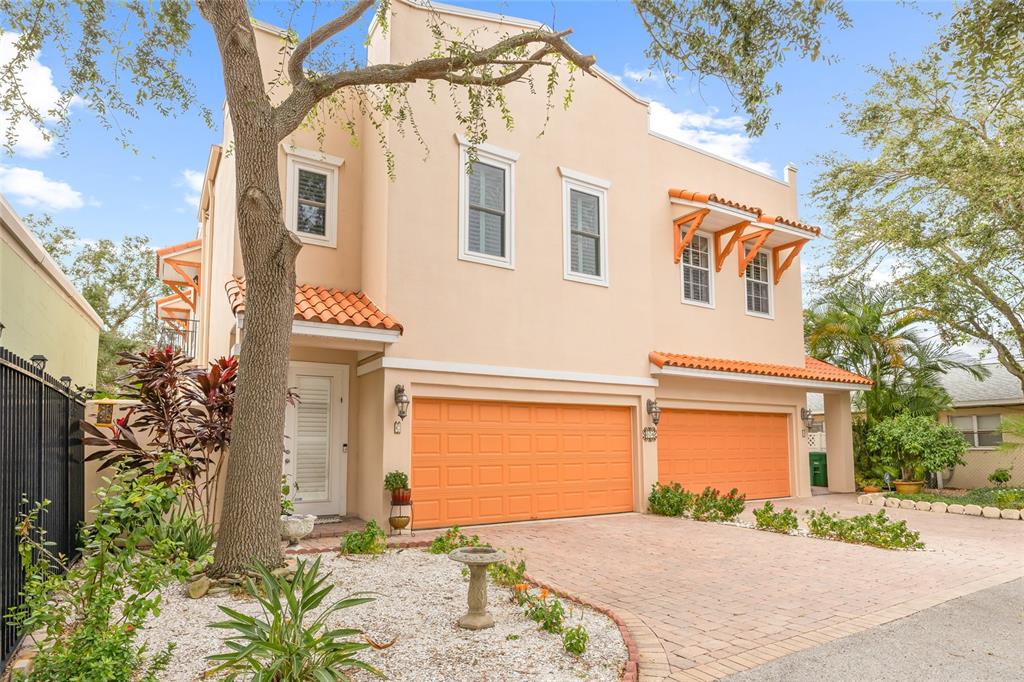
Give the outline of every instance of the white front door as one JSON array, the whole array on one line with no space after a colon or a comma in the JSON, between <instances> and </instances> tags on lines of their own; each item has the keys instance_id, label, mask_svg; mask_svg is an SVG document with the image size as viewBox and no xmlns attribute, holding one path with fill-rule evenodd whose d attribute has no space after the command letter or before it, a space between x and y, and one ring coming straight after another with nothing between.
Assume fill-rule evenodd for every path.
<instances>
[{"instance_id":1,"label":"white front door","mask_svg":"<svg viewBox=\"0 0 1024 682\"><path fill-rule=\"evenodd\" d=\"M291 485L297 514L342 515L346 514L349 367L345 365L304 362L290 362L288 384L298 395L298 405L287 407L285 455L284 471Z\"/></svg>"}]
</instances>

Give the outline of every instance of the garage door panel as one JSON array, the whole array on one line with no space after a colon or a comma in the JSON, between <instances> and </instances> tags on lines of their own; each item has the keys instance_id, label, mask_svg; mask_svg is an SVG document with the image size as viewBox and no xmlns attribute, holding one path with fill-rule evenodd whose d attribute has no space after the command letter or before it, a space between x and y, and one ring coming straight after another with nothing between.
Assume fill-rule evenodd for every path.
<instances>
[{"instance_id":1,"label":"garage door panel","mask_svg":"<svg viewBox=\"0 0 1024 682\"><path fill-rule=\"evenodd\" d=\"M665 410L659 428L658 458L659 462L659 481L663 483L678 482L687 489L698 491L710 486L724 492L734 487L752 499L789 496L789 451L788 417L781 414L686 410Z\"/></svg>"},{"instance_id":2,"label":"garage door panel","mask_svg":"<svg viewBox=\"0 0 1024 682\"><path fill-rule=\"evenodd\" d=\"M415 503L414 524L419 528L616 512L633 510L631 413L627 407L578 406L425 399L413 399L412 482Z\"/></svg>"}]
</instances>

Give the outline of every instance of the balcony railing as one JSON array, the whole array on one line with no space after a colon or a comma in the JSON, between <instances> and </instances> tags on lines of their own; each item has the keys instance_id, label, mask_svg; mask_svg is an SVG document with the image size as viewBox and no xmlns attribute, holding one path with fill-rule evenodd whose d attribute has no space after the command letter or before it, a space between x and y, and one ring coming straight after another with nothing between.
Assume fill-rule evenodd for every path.
<instances>
[{"instance_id":1,"label":"balcony railing","mask_svg":"<svg viewBox=\"0 0 1024 682\"><path fill-rule=\"evenodd\" d=\"M170 345L190 357L195 358L197 350L197 336L199 325L199 320L190 319L179 321L180 326L165 324L160 328L158 336L158 344L162 346Z\"/></svg>"}]
</instances>

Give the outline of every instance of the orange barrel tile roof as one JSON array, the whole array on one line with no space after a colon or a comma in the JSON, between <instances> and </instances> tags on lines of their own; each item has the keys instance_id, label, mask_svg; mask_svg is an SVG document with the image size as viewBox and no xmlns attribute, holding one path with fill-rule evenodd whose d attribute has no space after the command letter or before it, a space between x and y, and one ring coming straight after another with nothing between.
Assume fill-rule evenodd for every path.
<instances>
[{"instance_id":1,"label":"orange barrel tile roof","mask_svg":"<svg viewBox=\"0 0 1024 682\"><path fill-rule=\"evenodd\" d=\"M862 376L809 356L805 357L804 367L733 360L652 351L649 355L650 361L658 367L674 367L722 372L731 372L744 374L862 385L868 386L873 385L873 381Z\"/></svg>"},{"instance_id":2,"label":"orange barrel tile roof","mask_svg":"<svg viewBox=\"0 0 1024 682\"><path fill-rule=\"evenodd\" d=\"M761 208L755 206L744 204L735 200L726 198L715 193L706 193L683 189L669 189L669 197L697 203L713 203L756 215L760 223L771 224L778 223L816 235L820 235L820 228L795 220L778 216L766 216Z\"/></svg>"},{"instance_id":3,"label":"orange barrel tile roof","mask_svg":"<svg viewBox=\"0 0 1024 682\"><path fill-rule=\"evenodd\" d=\"M403 331L402 325L391 316L379 309L365 293L328 288L305 284L296 285L294 319L319 323L345 325L368 328ZM245 280L240 278L233 278L226 283L225 287L232 310L236 314L244 314L245 306Z\"/></svg>"}]
</instances>

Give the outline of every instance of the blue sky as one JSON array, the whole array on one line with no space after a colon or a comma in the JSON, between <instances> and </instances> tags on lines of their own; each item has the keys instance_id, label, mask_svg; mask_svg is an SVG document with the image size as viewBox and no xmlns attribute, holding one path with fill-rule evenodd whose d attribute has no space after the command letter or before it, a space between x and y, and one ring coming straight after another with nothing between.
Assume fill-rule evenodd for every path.
<instances>
[{"instance_id":1,"label":"blue sky","mask_svg":"<svg viewBox=\"0 0 1024 682\"><path fill-rule=\"evenodd\" d=\"M813 163L817 154L836 149L856 156L860 151L833 126L840 108L835 95L844 92L856 98L871 82L864 66L886 64L890 56L913 57L935 37L936 23L920 10L891 2L856 2L848 4L855 26L847 31L828 30L828 52L839 58L835 64L790 61L776 74L785 91L773 101L772 125L762 137L750 140L743 134L742 122L723 87L709 81L697 94L682 80L672 90L658 77L646 77L645 32L627 2L558 1L553 7L552 2L454 2L466 6L535 19L574 29L573 44L582 52L595 54L601 67L653 102L655 123L687 139L780 176L787 161L799 165L800 190L808 189L816 172ZM197 113L167 119L152 111L128 123L137 153L122 148L111 133L97 125L90 112L81 106L63 150L26 130L17 154L0 160L0 190L21 214L50 212L58 223L72 225L84 238L117 237L126 234L149 234L157 246L193 238L197 189L210 144L220 142L220 130L207 128ZM219 115L224 93L211 30L196 14L192 54L183 67L196 83L201 101ZM46 101L49 82L63 83L59 60L44 48L31 78L37 96ZM257 7L257 17L281 24L282 4ZM800 217L814 222L814 211L804 202ZM927 4L922 7L930 11L949 8L944 4ZM810 254L820 257L826 245L818 243ZM329 5L320 9L322 16L332 9Z\"/></svg>"}]
</instances>

